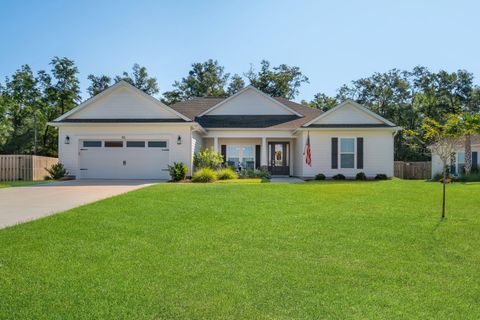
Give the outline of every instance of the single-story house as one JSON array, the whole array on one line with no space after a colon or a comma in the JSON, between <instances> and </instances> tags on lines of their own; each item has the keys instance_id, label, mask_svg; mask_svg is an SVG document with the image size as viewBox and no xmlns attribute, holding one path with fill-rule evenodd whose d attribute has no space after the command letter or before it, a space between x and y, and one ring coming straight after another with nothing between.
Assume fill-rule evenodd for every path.
<instances>
[{"instance_id":1,"label":"single-story house","mask_svg":"<svg viewBox=\"0 0 480 320\"><path fill-rule=\"evenodd\" d=\"M465 158L465 145L463 140L459 142L457 148L455 152L452 156L450 163L447 164L450 172L452 175L457 176L464 172ZM480 161L478 155L480 152L480 136L476 135L471 136L472 162L472 170L475 171L480 168ZM438 154L432 153L432 177L443 172L442 163Z\"/></svg>"},{"instance_id":2,"label":"single-story house","mask_svg":"<svg viewBox=\"0 0 480 320\"><path fill-rule=\"evenodd\" d=\"M111 179L169 179L168 166L176 162L184 162L192 173L193 155L203 148L210 147L222 154L227 164L235 168L270 170L272 175L291 176L310 178L321 172L329 177L339 173L352 178L359 172L363 172L368 176L379 174L393 176L394 158L394 137L399 127L353 101L345 101L327 112L323 112L285 99L272 97L250 86L227 98L196 98L174 104L170 107L125 82L121 81L56 119L49 124L59 128L59 159L70 173L78 179L98 178ZM306 143L310 140L311 162L306 161Z\"/></svg>"}]
</instances>

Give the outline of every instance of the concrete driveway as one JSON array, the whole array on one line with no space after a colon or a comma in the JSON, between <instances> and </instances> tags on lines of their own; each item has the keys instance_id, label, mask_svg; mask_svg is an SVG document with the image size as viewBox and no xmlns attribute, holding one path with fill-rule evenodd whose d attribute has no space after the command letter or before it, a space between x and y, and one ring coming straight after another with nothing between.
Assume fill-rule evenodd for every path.
<instances>
[{"instance_id":1,"label":"concrete driveway","mask_svg":"<svg viewBox=\"0 0 480 320\"><path fill-rule=\"evenodd\" d=\"M0 228L2 228L24 222L36 219L106 198L154 184L160 181L144 180L71 180L73 181L56 182L48 184L0 189Z\"/></svg>"}]
</instances>

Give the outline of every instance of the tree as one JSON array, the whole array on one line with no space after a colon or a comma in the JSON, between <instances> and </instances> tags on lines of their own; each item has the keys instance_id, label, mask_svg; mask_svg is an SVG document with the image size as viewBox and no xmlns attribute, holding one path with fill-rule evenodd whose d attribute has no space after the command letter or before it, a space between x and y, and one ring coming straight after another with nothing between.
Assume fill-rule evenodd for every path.
<instances>
[{"instance_id":1,"label":"tree","mask_svg":"<svg viewBox=\"0 0 480 320\"><path fill-rule=\"evenodd\" d=\"M283 97L287 99L293 99L298 95L300 86L304 83L309 83L308 79L297 66L291 67L285 64L282 64L276 67L270 68L270 63L266 60L261 60L261 67L260 72L256 73L252 65L250 69L245 75L249 80L251 85L252 85L263 92L275 97Z\"/></svg>"},{"instance_id":2,"label":"tree","mask_svg":"<svg viewBox=\"0 0 480 320\"><path fill-rule=\"evenodd\" d=\"M10 134L12 129L11 125L11 121L8 114L8 106L3 97L4 88L0 85L0 149L1 151L2 147L6 142Z\"/></svg>"},{"instance_id":3,"label":"tree","mask_svg":"<svg viewBox=\"0 0 480 320\"><path fill-rule=\"evenodd\" d=\"M228 84L227 95L229 95L230 96L238 92L244 88L245 87L245 83L241 76L237 74L235 74L231 79L229 86Z\"/></svg>"},{"instance_id":4,"label":"tree","mask_svg":"<svg viewBox=\"0 0 480 320\"><path fill-rule=\"evenodd\" d=\"M462 112L473 113L480 111L480 87L473 85L473 75L464 70L460 70L450 73L445 71L433 72L424 67L418 66L409 71L404 71L395 69L382 73L375 73L368 77L355 80L350 83L339 88L336 95L332 97L319 93L309 102L305 104L315 108L328 109L337 101L338 103L346 99L351 99L356 101L407 130L419 130L424 118L429 118L444 124L448 115L453 113L458 114ZM395 137L395 160L428 160L429 154L426 144L421 140L415 139L401 131Z\"/></svg>"},{"instance_id":5,"label":"tree","mask_svg":"<svg viewBox=\"0 0 480 320\"><path fill-rule=\"evenodd\" d=\"M2 97L4 107L11 122L11 132L3 148L3 152L8 153L32 153L37 154L38 148L38 134L39 103L40 93L38 87L38 82L31 69L28 65L24 65L10 78L6 77L6 85Z\"/></svg>"},{"instance_id":6,"label":"tree","mask_svg":"<svg viewBox=\"0 0 480 320\"><path fill-rule=\"evenodd\" d=\"M128 72L123 72L121 76L116 76L115 81L116 83L123 80L129 83L139 89L150 95L153 95L159 92L159 90L156 78L152 77L149 77L146 67L143 67L136 63L132 66L132 72L131 76Z\"/></svg>"},{"instance_id":7,"label":"tree","mask_svg":"<svg viewBox=\"0 0 480 320\"><path fill-rule=\"evenodd\" d=\"M61 115L77 106L81 101L79 81L77 77L78 73L78 69L75 65L74 61L67 58L54 57L50 63L51 67L51 75L43 71L39 72L38 76L43 92L43 113L47 121L52 121ZM57 155L57 150L58 132L46 125L43 134L43 154L48 155Z\"/></svg>"},{"instance_id":8,"label":"tree","mask_svg":"<svg viewBox=\"0 0 480 320\"><path fill-rule=\"evenodd\" d=\"M105 75L97 76L91 74L89 75L88 75L87 79L91 81L91 83L87 90L90 95L90 97L92 97L103 91L108 88L111 84L112 79L111 78L111 77Z\"/></svg>"},{"instance_id":9,"label":"tree","mask_svg":"<svg viewBox=\"0 0 480 320\"><path fill-rule=\"evenodd\" d=\"M337 97L330 97L323 93L319 93L315 94L314 99L309 102L303 100L302 103L303 104L312 108L317 109L324 111L327 111L331 109L340 103L341 101L338 100Z\"/></svg>"},{"instance_id":10,"label":"tree","mask_svg":"<svg viewBox=\"0 0 480 320\"><path fill-rule=\"evenodd\" d=\"M224 67L215 60L210 59L202 63L193 63L192 68L189 72L187 77L182 78L182 80L174 82L173 87L174 89L163 94L165 104L172 104L183 100L187 100L196 97L224 97L228 95L225 87L228 81L230 75L224 71ZM240 85L238 79L235 79L236 83L232 85L232 90L236 90L236 86Z\"/></svg>"},{"instance_id":11,"label":"tree","mask_svg":"<svg viewBox=\"0 0 480 320\"><path fill-rule=\"evenodd\" d=\"M459 138L457 123L455 116L451 116L445 124L441 124L433 119L426 118L422 124L423 138L427 141L430 151L438 155L442 163L443 172L442 177L442 213L441 217L445 218L446 187L447 179L447 166L461 141Z\"/></svg>"}]
</instances>

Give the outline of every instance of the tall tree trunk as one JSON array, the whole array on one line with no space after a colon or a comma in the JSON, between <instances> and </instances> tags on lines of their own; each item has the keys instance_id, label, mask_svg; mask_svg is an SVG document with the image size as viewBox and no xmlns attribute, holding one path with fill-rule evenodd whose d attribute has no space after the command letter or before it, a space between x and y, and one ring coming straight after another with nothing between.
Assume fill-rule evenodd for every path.
<instances>
[{"instance_id":1,"label":"tall tree trunk","mask_svg":"<svg viewBox=\"0 0 480 320\"><path fill-rule=\"evenodd\" d=\"M37 141L38 131L37 116L35 110L34 111L33 115L34 121L34 155L37 155Z\"/></svg>"},{"instance_id":2,"label":"tall tree trunk","mask_svg":"<svg viewBox=\"0 0 480 320\"><path fill-rule=\"evenodd\" d=\"M466 134L465 139L465 163L464 165L465 175L469 175L471 171L472 165L472 160L471 141L471 136L470 134Z\"/></svg>"},{"instance_id":3,"label":"tall tree trunk","mask_svg":"<svg viewBox=\"0 0 480 320\"><path fill-rule=\"evenodd\" d=\"M47 149L48 151L47 145L49 129L49 127L50 126L46 125L43 136L43 147L44 153Z\"/></svg>"}]
</instances>

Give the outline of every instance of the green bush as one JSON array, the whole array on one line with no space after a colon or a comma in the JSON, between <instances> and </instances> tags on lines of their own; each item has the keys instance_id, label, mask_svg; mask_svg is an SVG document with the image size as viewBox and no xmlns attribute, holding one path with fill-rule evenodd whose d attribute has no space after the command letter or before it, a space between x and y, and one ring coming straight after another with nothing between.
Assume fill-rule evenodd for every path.
<instances>
[{"instance_id":1,"label":"green bush","mask_svg":"<svg viewBox=\"0 0 480 320\"><path fill-rule=\"evenodd\" d=\"M215 172L215 171L210 168L203 168L198 170L193 174L192 179L193 182L197 182L206 183L213 182L217 180L217 176Z\"/></svg>"},{"instance_id":2,"label":"green bush","mask_svg":"<svg viewBox=\"0 0 480 320\"><path fill-rule=\"evenodd\" d=\"M346 179L344 175L342 174L337 174L333 176L332 179L335 180L344 180Z\"/></svg>"},{"instance_id":3,"label":"green bush","mask_svg":"<svg viewBox=\"0 0 480 320\"><path fill-rule=\"evenodd\" d=\"M386 174L378 174L375 176L375 180L387 180L388 178Z\"/></svg>"},{"instance_id":4,"label":"green bush","mask_svg":"<svg viewBox=\"0 0 480 320\"><path fill-rule=\"evenodd\" d=\"M480 173L471 173L468 175L462 175L458 177L453 178L453 181L458 182L479 182L480 180Z\"/></svg>"},{"instance_id":5,"label":"green bush","mask_svg":"<svg viewBox=\"0 0 480 320\"><path fill-rule=\"evenodd\" d=\"M246 178L250 179L253 178L270 179L271 177L270 173L266 170L259 169L261 170L255 169L245 169L240 172L240 178Z\"/></svg>"},{"instance_id":6,"label":"green bush","mask_svg":"<svg viewBox=\"0 0 480 320\"><path fill-rule=\"evenodd\" d=\"M326 178L326 176L324 174L320 173L315 176L315 180L325 180Z\"/></svg>"},{"instance_id":7,"label":"green bush","mask_svg":"<svg viewBox=\"0 0 480 320\"><path fill-rule=\"evenodd\" d=\"M174 162L173 166L168 166L169 173L172 181L179 181L184 180L188 171L188 168L184 163L180 162Z\"/></svg>"},{"instance_id":8,"label":"green bush","mask_svg":"<svg viewBox=\"0 0 480 320\"><path fill-rule=\"evenodd\" d=\"M221 168L224 161L223 156L219 153L213 151L213 148L207 148L202 151L201 150L198 154L194 154L193 163L195 169L209 168L213 170L216 170Z\"/></svg>"},{"instance_id":9,"label":"green bush","mask_svg":"<svg viewBox=\"0 0 480 320\"><path fill-rule=\"evenodd\" d=\"M57 164L53 164L50 168L45 168L45 169L49 174L49 178L55 180L61 179L62 178L68 175L68 171L64 168L63 164L59 163L55 163Z\"/></svg>"},{"instance_id":10,"label":"green bush","mask_svg":"<svg viewBox=\"0 0 480 320\"><path fill-rule=\"evenodd\" d=\"M357 173L355 178L357 179L355 180L367 180L367 177L365 173L363 172L359 172L360 173Z\"/></svg>"},{"instance_id":11,"label":"green bush","mask_svg":"<svg viewBox=\"0 0 480 320\"><path fill-rule=\"evenodd\" d=\"M219 180L223 180L238 179L238 175L233 169L229 168L223 168L225 169L221 169L216 172L217 177Z\"/></svg>"}]
</instances>

